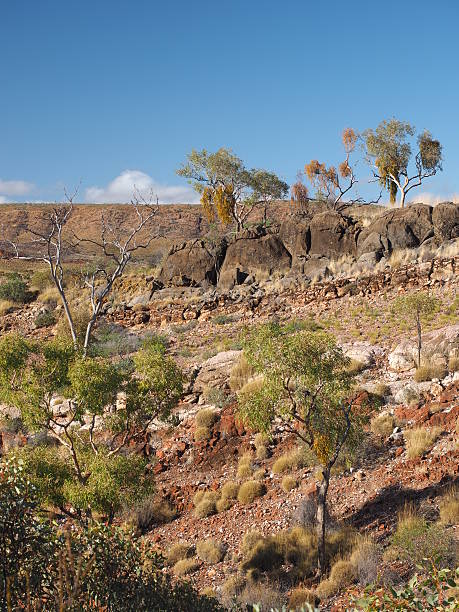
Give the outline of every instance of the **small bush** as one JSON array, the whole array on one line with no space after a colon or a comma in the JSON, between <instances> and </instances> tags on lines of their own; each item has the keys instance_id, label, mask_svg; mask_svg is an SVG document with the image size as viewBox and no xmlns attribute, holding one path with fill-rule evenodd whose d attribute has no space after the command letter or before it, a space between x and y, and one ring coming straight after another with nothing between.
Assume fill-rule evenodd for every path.
<instances>
[{"instance_id":1,"label":"small bush","mask_svg":"<svg viewBox=\"0 0 459 612\"><path fill-rule=\"evenodd\" d=\"M27 301L28 296L26 283L23 280L18 274L12 273L0 285L0 300L8 300L17 303L23 303Z\"/></svg>"},{"instance_id":2,"label":"small bush","mask_svg":"<svg viewBox=\"0 0 459 612\"><path fill-rule=\"evenodd\" d=\"M306 448L298 448L280 457L274 462L272 469L273 473L278 474L294 470L311 465L312 460L310 454Z\"/></svg>"},{"instance_id":3,"label":"small bush","mask_svg":"<svg viewBox=\"0 0 459 612\"><path fill-rule=\"evenodd\" d=\"M317 506L317 500L315 495L311 494L302 499L295 514L295 522L301 526L308 529L310 528L314 528L316 524ZM326 514L326 524L330 526L331 521L327 506L325 510Z\"/></svg>"},{"instance_id":4,"label":"small bush","mask_svg":"<svg viewBox=\"0 0 459 612\"><path fill-rule=\"evenodd\" d=\"M443 524L450 525L455 525L459 524L459 490L453 489L443 497L440 503L440 519Z\"/></svg>"},{"instance_id":5,"label":"small bush","mask_svg":"<svg viewBox=\"0 0 459 612\"><path fill-rule=\"evenodd\" d=\"M149 496L138 504L134 509L134 518L136 527L143 533L147 532L152 526L156 525L169 523L176 518L177 514L176 510L165 500L158 500L151 496Z\"/></svg>"},{"instance_id":6,"label":"small bush","mask_svg":"<svg viewBox=\"0 0 459 612\"><path fill-rule=\"evenodd\" d=\"M238 493L238 501L243 504L247 504L251 503L256 499L264 495L266 488L262 482L254 480L244 482L241 486Z\"/></svg>"},{"instance_id":7,"label":"small bush","mask_svg":"<svg viewBox=\"0 0 459 612\"><path fill-rule=\"evenodd\" d=\"M251 365L247 361L243 354L231 370L229 380L229 386L232 392L239 392L254 374L254 371Z\"/></svg>"},{"instance_id":8,"label":"small bush","mask_svg":"<svg viewBox=\"0 0 459 612\"><path fill-rule=\"evenodd\" d=\"M376 435L383 437L387 437L392 434L395 424L394 417L389 414L381 414L374 417L371 421L370 428L372 432Z\"/></svg>"},{"instance_id":9,"label":"small bush","mask_svg":"<svg viewBox=\"0 0 459 612\"><path fill-rule=\"evenodd\" d=\"M339 590L353 583L357 578L357 572L356 568L351 561L347 560L338 560L332 567L330 574L330 580L337 586Z\"/></svg>"},{"instance_id":10,"label":"small bush","mask_svg":"<svg viewBox=\"0 0 459 612\"><path fill-rule=\"evenodd\" d=\"M313 591L302 587L296 587L292 592L289 598L289 609L291 610L304 609L304 606L307 602L313 606L317 603L317 598Z\"/></svg>"},{"instance_id":11,"label":"small bush","mask_svg":"<svg viewBox=\"0 0 459 612\"><path fill-rule=\"evenodd\" d=\"M179 561L188 558L192 557L194 553L194 547L192 544L185 542L178 542L173 544L167 552L167 560L169 565L173 566Z\"/></svg>"},{"instance_id":12,"label":"small bush","mask_svg":"<svg viewBox=\"0 0 459 612\"><path fill-rule=\"evenodd\" d=\"M451 356L448 363L448 368L449 372L458 372L459 370L459 355L457 356Z\"/></svg>"},{"instance_id":13,"label":"small bush","mask_svg":"<svg viewBox=\"0 0 459 612\"><path fill-rule=\"evenodd\" d=\"M36 270L31 276L30 281L30 286L39 291L43 291L45 289L49 287L54 286L54 282L49 269L44 269L40 270Z\"/></svg>"},{"instance_id":14,"label":"small bush","mask_svg":"<svg viewBox=\"0 0 459 612\"><path fill-rule=\"evenodd\" d=\"M263 540L264 536L259 532L255 530L246 532L243 538L240 546L241 552L244 557L248 556L252 551L254 547L259 541Z\"/></svg>"},{"instance_id":15,"label":"small bush","mask_svg":"<svg viewBox=\"0 0 459 612\"><path fill-rule=\"evenodd\" d=\"M234 321L234 317L230 315L221 314L214 317L213 322L218 325L225 325Z\"/></svg>"},{"instance_id":16,"label":"small bush","mask_svg":"<svg viewBox=\"0 0 459 612\"><path fill-rule=\"evenodd\" d=\"M196 415L195 419L195 423L197 427L202 427L211 428L217 421L219 417L217 413L213 409L207 408L209 409L203 409L199 411Z\"/></svg>"},{"instance_id":17,"label":"small bush","mask_svg":"<svg viewBox=\"0 0 459 612\"><path fill-rule=\"evenodd\" d=\"M292 476L288 475L282 479L281 487L285 493L287 493L292 490L298 486L298 482L297 479Z\"/></svg>"},{"instance_id":18,"label":"small bush","mask_svg":"<svg viewBox=\"0 0 459 612\"><path fill-rule=\"evenodd\" d=\"M210 429L204 426L200 426L202 427L197 427L194 432L194 440L197 442L210 439L211 433Z\"/></svg>"},{"instance_id":19,"label":"small bush","mask_svg":"<svg viewBox=\"0 0 459 612\"><path fill-rule=\"evenodd\" d=\"M56 323L56 319L54 315L51 311L44 311L46 312L39 313L34 320L34 324L36 328L48 327Z\"/></svg>"},{"instance_id":20,"label":"small bush","mask_svg":"<svg viewBox=\"0 0 459 612\"><path fill-rule=\"evenodd\" d=\"M444 364L438 363L425 363L427 364L422 364L417 368L413 379L417 382L422 382L429 381L435 378L442 379L446 376L446 368Z\"/></svg>"},{"instance_id":21,"label":"small bush","mask_svg":"<svg viewBox=\"0 0 459 612\"><path fill-rule=\"evenodd\" d=\"M442 432L442 427L433 427L429 429L422 427L418 427L404 432L404 436L406 441L407 457L410 459L422 456L425 452L431 448Z\"/></svg>"},{"instance_id":22,"label":"small bush","mask_svg":"<svg viewBox=\"0 0 459 612\"><path fill-rule=\"evenodd\" d=\"M218 563L223 560L226 552L226 546L221 542L214 539L210 539L208 540L204 540L197 543L196 548L197 556L203 561L210 564L214 564Z\"/></svg>"},{"instance_id":23,"label":"small bush","mask_svg":"<svg viewBox=\"0 0 459 612\"><path fill-rule=\"evenodd\" d=\"M286 603L284 595L267 583L252 583L247 584L239 599L241 603L251 608L255 605L258 605L260 610L264 611L275 610L282 610Z\"/></svg>"},{"instance_id":24,"label":"small bush","mask_svg":"<svg viewBox=\"0 0 459 612\"><path fill-rule=\"evenodd\" d=\"M320 600L325 600L332 596L336 594L338 590L335 584L328 578L321 581L317 587L315 592L317 596Z\"/></svg>"},{"instance_id":25,"label":"small bush","mask_svg":"<svg viewBox=\"0 0 459 612\"><path fill-rule=\"evenodd\" d=\"M193 498L193 503L195 507L202 501L203 501L205 494L206 496L206 491L202 490L200 490L196 492Z\"/></svg>"},{"instance_id":26,"label":"small bush","mask_svg":"<svg viewBox=\"0 0 459 612\"><path fill-rule=\"evenodd\" d=\"M196 571L200 566L199 562L196 559L186 558L181 560L177 561L173 568L174 573L178 576L182 576L190 574Z\"/></svg>"},{"instance_id":27,"label":"small bush","mask_svg":"<svg viewBox=\"0 0 459 612\"><path fill-rule=\"evenodd\" d=\"M236 499L239 489L239 484L233 481L228 481L222 486L221 493L221 497L224 499Z\"/></svg>"},{"instance_id":28,"label":"small bush","mask_svg":"<svg viewBox=\"0 0 459 612\"><path fill-rule=\"evenodd\" d=\"M214 387L207 387L204 391L203 395L206 402L216 407L221 409L225 407L229 403L230 399L222 389ZM211 410L210 408L206 410ZM217 419L219 418L217 414Z\"/></svg>"}]
</instances>

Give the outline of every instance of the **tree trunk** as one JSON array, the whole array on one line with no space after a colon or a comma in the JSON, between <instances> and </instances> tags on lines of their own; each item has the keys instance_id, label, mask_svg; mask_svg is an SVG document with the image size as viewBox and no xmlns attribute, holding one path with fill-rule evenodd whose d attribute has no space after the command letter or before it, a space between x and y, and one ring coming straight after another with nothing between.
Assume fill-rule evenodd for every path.
<instances>
[{"instance_id":1,"label":"tree trunk","mask_svg":"<svg viewBox=\"0 0 459 612\"><path fill-rule=\"evenodd\" d=\"M328 469L323 469L323 480L319 488L317 496L316 530L318 541L318 572L320 577L322 577L326 569L325 539L326 527L326 500L329 486L330 472Z\"/></svg>"},{"instance_id":2,"label":"tree trunk","mask_svg":"<svg viewBox=\"0 0 459 612\"><path fill-rule=\"evenodd\" d=\"M400 207L403 208L404 208L405 204L405 200L406 194L404 189L400 189L401 193L400 202Z\"/></svg>"},{"instance_id":3,"label":"tree trunk","mask_svg":"<svg viewBox=\"0 0 459 612\"><path fill-rule=\"evenodd\" d=\"M418 369L421 365L421 355L422 343L421 328L420 313L418 312L416 316L417 330L418 350Z\"/></svg>"}]
</instances>

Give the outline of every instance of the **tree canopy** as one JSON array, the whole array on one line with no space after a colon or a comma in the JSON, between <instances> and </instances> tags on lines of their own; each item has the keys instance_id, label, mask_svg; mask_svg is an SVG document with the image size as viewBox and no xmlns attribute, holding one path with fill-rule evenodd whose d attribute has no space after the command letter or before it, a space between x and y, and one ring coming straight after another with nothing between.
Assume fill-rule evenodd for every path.
<instances>
[{"instance_id":1,"label":"tree canopy","mask_svg":"<svg viewBox=\"0 0 459 612\"><path fill-rule=\"evenodd\" d=\"M236 221L237 231L241 230L251 212L258 207L264 207L264 221L266 221L266 206L270 201L283 198L288 193L288 185L273 173L262 169L247 169L242 160L229 149L221 148L212 154L204 149L200 151L194 150L188 155L188 161L177 170L177 174L188 179L190 183L201 196L201 203L209 220L214 221L217 217L224 225Z\"/></svg>"}]
</instances>

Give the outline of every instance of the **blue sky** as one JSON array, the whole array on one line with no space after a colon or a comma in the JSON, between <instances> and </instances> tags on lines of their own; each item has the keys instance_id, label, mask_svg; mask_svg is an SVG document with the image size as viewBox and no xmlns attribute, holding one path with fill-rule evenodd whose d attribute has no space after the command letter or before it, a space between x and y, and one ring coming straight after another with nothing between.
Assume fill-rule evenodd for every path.
<instances>
[{"instance_id":1,"label":"blue sky","mask_svg":"<svg viewBox=\"0 0 459 612\"><path fill-rule=\"evenodd\" d=\"M81 181L79 200L126 199L134 182L141 187L153 186L163 202L191 199L186 182L174 173L191 148L231 147L248 165L273 170L291 184L298 170L313 157L332 164L341 160L340 133L347 125L362 130L392 116L412 122L418 129L428 128L444 145L444 171L417 191L444 198L459 193L459 50L457 39L459 4L456 0L387 0L380 4L363 0L316 2L309 0L241 0L221 1L93 0L5 0L0 3L0 201L59 200L64 185L70 189Z\"/></svg>"}]
</instances>

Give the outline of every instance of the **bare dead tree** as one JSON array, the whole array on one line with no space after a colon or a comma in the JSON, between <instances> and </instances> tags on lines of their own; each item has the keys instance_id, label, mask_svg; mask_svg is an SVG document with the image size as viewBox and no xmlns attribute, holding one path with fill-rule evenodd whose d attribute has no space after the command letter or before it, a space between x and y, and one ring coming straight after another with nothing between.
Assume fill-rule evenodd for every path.
<instances>
[{"instance_id":1,"label":"bare dead tree","mask_svg":"<svg viewBox=\"0 0 459 612\"><path fill-rule=\"evenodd\" d=\"M89 290L89 298L91 309L91 316L86 328L82 349L86 356L95 324L101 312L102 307L115 282L123 273L133 254L137 251L148 247L156 235L152 230L152 222L158 210L158 200L154 201L152 192L147 199L136 189L130 203L135 216L132 225L117 225L102 214L100 240L80 236L74 231L65 231L74 210L74 200L79 189L72 194L65 193L65 201L54 206L46 216L45 229L28 228L28 232L33 236L32 244L36 253L27 254L17 241L9 239L2 240L10 249L9 257L44 262L48 265L52 279L58 291L69 327L75 349L79 348L76 328L65 287L65 272L63 264L67 249L85 243L91 244L99 249L108 264L98 265L94 271L88 272L84 275L84 284Z\"/></svg>"}]
</instances>

